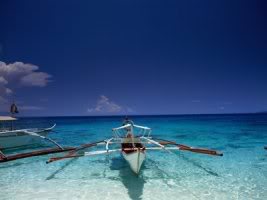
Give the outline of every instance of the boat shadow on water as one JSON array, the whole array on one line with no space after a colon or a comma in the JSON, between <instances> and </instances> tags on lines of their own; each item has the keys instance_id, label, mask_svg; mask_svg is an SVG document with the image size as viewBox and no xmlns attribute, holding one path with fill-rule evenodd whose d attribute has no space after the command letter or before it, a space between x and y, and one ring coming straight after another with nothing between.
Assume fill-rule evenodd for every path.
<instances>
[{"instance_id":1,"label":"boat shadow on water","mask_svg":"<svg viewBox=\"0 0 267 200\"><path fill-rule=\"evenodd\" d=\"M79 158L75 158L71 159L62 165L59 169L55 171L46 178L45 180L50 180L55 178L55 176L61 172L70 165L78 159Z\"/></svg>"},{"instance_id":2,"label":"boat shadow on water","mask_svg":"<svg viewBox=\"0 0 267 200\"><path fill-rule=\"evenodd\" d=\"M117 157L110 160L110 169L113 170L119 170L119 179L125 187L127 189L130 199L135 200L141 200L142 198L144 185L146 181L145 181L141 171L139 175L136 175L130 168L128 164L124 159L120 157ZM144 167L143 165L142 169Z\"/></svg>"},{"instance_id":3,"label":"boat shadow on water","mask_svg":"<svg viewBox=\"0 0 267 200\"><path fill-rule=\"evenodd\" d=\"M1 169L12 168L17 167L25 165L31 165L35 163L40 162L39 160L35 159L36 160L24 161L17 161L10 163L6 163L2 165L1 163L0 167L0 171Z\"/></svg>"},{"instance_id":4,"label":"boat shadow on water","mask_svg":"<svg viewBox=\"0 0 267 200\"><path fill-rule=\"evenodd\" d=\"M185 161L200 169L204 171L208 174L214 176L219 177L219 174L211 169L210 169L206 167L205 167L197 161L186 157L187 156L180 155L181 158Z\"/></svg>"}]
</instances>

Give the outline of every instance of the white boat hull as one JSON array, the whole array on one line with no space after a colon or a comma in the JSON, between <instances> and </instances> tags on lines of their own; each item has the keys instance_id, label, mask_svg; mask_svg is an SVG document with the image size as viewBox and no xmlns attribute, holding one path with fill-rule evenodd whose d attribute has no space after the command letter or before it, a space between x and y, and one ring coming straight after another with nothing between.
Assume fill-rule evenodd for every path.
<instances>
[{"instance_id":1,"label":"white boat hull","mask_svg":"<svg viewBox=\"0 0 267 200\"><path fill-rule=\"evenodd\" d=\"M134 173L138 174L145 159L145 152L140 150L138 150L131 153L128 153L122 152L122 154L125 160L129 163L130 167Z\"/></svg>"},{"instance_id":2,"label":"white boat hull","mask_svg":"<svg viewBox=\"0 0 267 200\"><path fill-rule=\"evenodd\" d=\"M33 136L25 133L25 131L31 131L37 133L42 136L47 136L47 134L51 131L54 126L53 127L46 129L41 130L33 129L18 130L8 131L4 131L0 132L0 149L4 149L15 148L30 145L41 143L41 141L44 141L39 137Z\"/></svg>"}]
</instances>

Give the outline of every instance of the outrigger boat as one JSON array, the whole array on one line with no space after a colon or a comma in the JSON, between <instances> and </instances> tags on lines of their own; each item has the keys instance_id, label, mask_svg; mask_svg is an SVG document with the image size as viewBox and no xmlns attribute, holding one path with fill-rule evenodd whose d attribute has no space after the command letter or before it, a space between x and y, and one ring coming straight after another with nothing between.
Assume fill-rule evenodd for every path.
<instances>
[{"instance_id":1,"label":"outrigger boat","mask_svg":"<svg viewBox=\"0 0 267 200\"><path fill-rule=\"evenodd\" d=\"M0 162L6 162L19 159L35 156L43 155L53 153L61 152L76 149L73 147L68 147L64 148L55 141L47 137L48 133L52 131L56 124L49 128L45 128L41 129L37 128L17 129L14 129L14 124L13 122L17 120L13 115L18 113L17 107L13 102L10 109L11 116L0 116L0 126L1 124L0 131ZM20 153L11 155L7 155L3 153L4 150L15 148L37 144L42 143L40 142L44 140L48 141L57 147L56 148L52 148L41 150L33 151L25 153ZM9 121L12 124L8 128L4 127Z\"/></svg>"},{"instance_id":2,"label":"outrigger boat","mask_svg":"<svg viewBox=\"0 0 267 200\"><path fill-rule=\"evenodd\" d=\"M49 128L38 129L38 128L19 129L15 129L14 126L14 121L16 121L15 114L19 113L17 106L13 103L10 108L10 112L11 116L0 116L0 150L2 150L10 148L15 148L34 144L38 143L42 140L39 139L44 139L48 140L52 142L58 146L58 144L46 137L51 130L57 125L55 124ZM4 125L5 125L10 122L11 127L10 125L7 129Z\"/></svg>"},{"instance_id":3,"label":"outrigger boat","mask_svg":"<svg viewBox=\"0 0 267 200\"><path fill-rule=\"evenodd\" d=\"M3 149L15 148L30 145L40 143L41 139L51 140L47 138L48 133L57 125L55 123L52 127L40 129L36 128L20 129L14 129L13 126L13 121L16 121L17 119L13 117L7 116L0 116L0 122L1 124L9 122L11 122L11 127L7 128L2 127L0 130L0 149L5 150Z\"/></svg>"},{"instance_id":4,"label":"outrigger boat","mask_svg":"<svg viewBox=\"0 0 267 200\"><path fill-rule=\"evenodd\" d=\"M7 162L11 161L30 157L50 154L63 152L73 150L76 148L74 147L63 147L60 145L55 141L48 137L47 138L47 134L57 125L53 125L52 127L44 129L26 129L6 130L0 131L0 163L3 162ZM21 147L26 145L30 145L39 143L44 140L45 140L52 144L56 146L56 147L51 148L43 149L27 152L14 154L10 155L6 155L3 151L7 149L17 147ZM0 119L3 118L4 117L0 117ZM4 118L7 119L7 117Z\"/></svg>"},{"instance_id":5,"label":"outrigger boat","mask_svg":"<svg viewBox=\"0 0 267 200\"><path fill-rule=\"evenodd\" d=\"M139 173L146 156L146 151L151 150L162 150L166 151L170 153L175 153L171 150L191 151L190 152L206 154L216 156L222 156L223 154L216 151L207 149L190 147L185 145L179 144L175 142L151 137L151 128L147 127L136 125L131 121L127 120L122 127L114 128L112 129L113 133L113 137L109 139L83 145L72 150L68 152L65 156L55 157L50 158L47 162L48 163L65 159L69 158L73 158L86 156L90 156L120 152L124 158L128 163L133 172L137 174ZM86 151L84 150L93 147L100 146L105 145L105 150L91 151ZM110 145L119 145L121 148L110 149ZM134 132L134 130L138 130L138 132ZM172 147L169 146L172 145Z\"/></svg>"}]
</instances>

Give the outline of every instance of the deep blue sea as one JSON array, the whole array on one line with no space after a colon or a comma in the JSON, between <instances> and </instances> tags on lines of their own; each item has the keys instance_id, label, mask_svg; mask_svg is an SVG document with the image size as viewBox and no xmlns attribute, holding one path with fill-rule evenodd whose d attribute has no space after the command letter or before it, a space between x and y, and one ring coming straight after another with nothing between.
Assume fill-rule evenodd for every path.
<instances>
[{"instance_id":1,"label":"deep blue sea","mask_svg":"<svg viewBox=\"0 0 267 200\"><path fill-rule=\"evenodd\" d=\"M49 199L54 200L81 199L136 200L141 199L146 200L150 199L173 200L193 200L197 199L208 200L212 199L223 200L267 200L267 150L263 150L267 143L267 114L241 114L239 115L196 115L174 116L147 116L131 117L136 124L152 127L152 136L175 141L181 144L214 149L224 152L224 156L220 157L177 151L173 154L161 151L147 152L147 158L138 177L131 170L120 154L103 155L92 157L83 157L46 164L51 155L29 158L0 164L0 185L1 191L0 200L44 200ZM120 126L123 119L122 117L53 117L49 118L23 118L16 122L16 127L47 127L57 123L56 129L49 136L60 144L68 146L75 146L103 139L110 138L112 134L111 129ZM10 153L27 151L32 149L19 149ZM49 144L43 142L44 146Z\"/></svg>"}]
</instances>

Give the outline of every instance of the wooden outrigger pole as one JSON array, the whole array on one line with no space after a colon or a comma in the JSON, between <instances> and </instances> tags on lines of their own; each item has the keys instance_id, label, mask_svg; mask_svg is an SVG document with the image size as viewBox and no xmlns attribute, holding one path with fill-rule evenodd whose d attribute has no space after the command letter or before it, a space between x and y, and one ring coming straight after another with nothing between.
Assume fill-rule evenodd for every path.
<instances>
[{"instance_id":1,"label":"wooden outrigger pole","mask_svg":"<svg viewBox=\"0 0 267 200\"><path fill-rule=\"evenodd\" d=\"M80 146L73 149L64 156L58 157L53 157L51 158L46 162L47 164L52 162L68 158L72 158L84 156L83 154L78 154L77 156L76 152L92 147L97 146L97 144L105 142L105 140L103 140L96 142L92 143L88 143Z\"/></svg>"},{"instance_id":2,"label":"wooden outrigger pole","mask_svg":"<svg viewBox=\"0 0 267 200\"><path fill-rule=\"evenodd\" d=\"M41 150L38 150L30 152L22 153L11 155L6 155L2 152L0 150L0 163L5 162L13 161L16 160L26 158L37 156L46 155L55 153L59 153L74 150L75 148L73 147L67 147L63 148L53 148Z\"/></svg>"},{"instance_id":3,"label":"wooden outrigger pole","mask_svg":"<svg viewBox=\"0 0 267 200\"><path fill-rule=\"evenodd\" d=\"M215 150L206 149L202 148L198 148L192 147L186 145L180 144L175 143L175 142L162 139L157 139L155 140L159 140L159 144L164 145L175 145L180 150L184 151L188 151L196 153L206 154L218 156L223 156L223 153L219 152Z\"/></svg>"},{"instance_id":4,"label":"wooden outrigger pole","mask_svg":"<svg viewBox=\"0 0 267 200\"><path fill-rule=\"evenodd\" d=\"M73 157L75 153L84 149L87 148L95 146L99 143L101 143L105 141L103 140L101 141L92 143L88 143L80 146L78 147L62 147L60 146L56 148L52 148L39 150L23 153L16 154L10 155L5 155L0 149L0 163L12 161L16 160L21 159L32 157L45 155L57 153L68 152L67 156L71 156ZM58 156L56 160L60 160L62 158ZM66 157L65 155L62 159ZM51 160L55 161L52 159L51 159Z\"/></svg>"}]
</instances>

